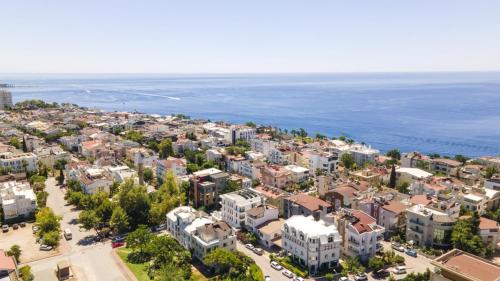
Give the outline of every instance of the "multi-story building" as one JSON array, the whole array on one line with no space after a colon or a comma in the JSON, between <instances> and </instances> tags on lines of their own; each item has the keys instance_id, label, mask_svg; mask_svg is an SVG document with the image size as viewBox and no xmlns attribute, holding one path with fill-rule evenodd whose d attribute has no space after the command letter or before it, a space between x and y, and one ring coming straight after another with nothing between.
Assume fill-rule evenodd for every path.
<instances>
[{"instance_id":1,"label":"multi-story building","mask_svg":"<svg viewBox=\"0 0 500 281\"><path fill-rule=\"evenodd\" d=\"M500 175L494 175L493 177L489 179L485 179L484 183L484 187L487 189L495 190L500 191Z\"/></svg>"},{"instance_id":2,"label":"multi-story building","mask_svg":"<svg viewBox=\"0 0 500 281\"><path fill-rule=\"evenodd\" d=\"M19 274L17 267L18 266L16 261L14 257L7 254L7 253L0 249L0 280L5 281L16 281L21 280Z\"/></svg>"},{"instance_id":3,"label":"multi-story building","mask_svg":"<svg viewBox=\"0 0 500 281\"><path fill-rule=\"evenodd\" d=\"M308 268L310 272L314 273L320 270L337 266L340 258L341 240L339 233L333 223L323 220L315 220L313 216L306 217L301 215L293 216L286 220L282 228L282 249L286 251L296 262Z\"/></svg>"},{"instance_id":4,"label":"multi-story building","mask_svg":"<svg viewBox=\"0 0 500 281\"><path fill-rule=\"evenodd\" d=\"M36 196L29 184L30 183L24 182L10 181L8 182L0 183L0 205L2 206L4 218L5 220L9 220L14 219L20 217L27 217L31 215L35 212L37 205L36 200Z\"/></svg>"},{"instance_id":5,"label":"multi-story building","mask_svg":"<svg viewBox=\"0 0 500 281\"><path fill-rule=\"evenodd\" d=\"M109 193L110 191L110 187L113 183L113 178L111 174L103 168L91 167L87 165L80 165L76 163L70 163L67 167L68 178L78 181L83 190L84 193L89 194L94 194L98 192L103 191Z\"/></svg>"},{"instance_id":6,"label":"multi-story building","mask_svg":"<svg viewBox=\"0 0 500 281\"><path fill-rule=\"evenodd\" d=\"M186 175L187 171L186 169L187 163L186 159L182 158L169 157L165 160L157 160L156 163L156 173L157 179L159 183L163 183L167 175L168 171L172 171L175 176L182 176Z\"/></svg>"},{"instance_id":7,"label":"multi-story building","mask_svg":"<svg viewBox=\"0 0 500 281\"><path fill-rule=\"evenodd\" d=\"M309 216L313 215L315 217L324 217L333 211L333 208L331 204L319 198L308 195L308 194L301 193L299 194L292 195L283 199L284 218L288 218L295 215Z\"/></svg>"},{"instance_id":8,"label":"multi-story building","mask_svg":"<svg viewBox=\"0 0 500 281\"><path fill-rule=\"evenodd\" d=\"M12 95L10 91L2 90L0 88L0 110L4 110L5 109L13 106L12 97Z\"/></svg>"},{"instance_id":9,"label":"multi-story building","mask_svg":"<svg viewBox=\"0 0 500 281\"><path fill-rule=\"evenodd\" d=\"M231 143L235 144L237 140L243 140L248 142L256 136L256 129L251 127L239 125L234 125L230 127L230 131Z\"/></svg>"},{"instance_id":10,"label":"multi-story building","mask_svg":"<svg viewBox=\"0 0 500 281\"><path fill-rule=\"evenodd\" d=\"M437 271L431 275L431 280L436 281L498 281L500 274L500 265L489 260L485 259L479 257L457 249L454 249L431 261L431 264L436 267Z\"/></svg>"},{"instance_id":11,"label":"multi-story building","mask_svg":"<svg viewBox=\"0 0 500 281\"><path fill-rule=\"evenodd\" d=\"M385 228L384 236L388 237L393 234L400 233L404 233L406 230L406 210L409 206L402 203L399 198L395 197L391 194L384 196L378 196L360 202L359 209L376 219L377 224Z\"/></svg>"},{"instance_id":12,"label":"multi-story building","mask_svg":"<svg viewBox=\"0 0 500 281\"><path fill-rule=\"evenodd\" d=\"M200 206L213 207L218 203L219 198L219 194L223 192L226 188L230 176L226 173L214 168L194 172L190 180L191 195L196 208Z\"/></svg>"},{"instance_id":13,"label":"multi-story building","mask_svg":"<svg viewBox=\"0 0 500 281\"><path fill-rule=\"evenodd\" d=\"M431 159L430 162L430 170L434 172L439 172L443 173L447 175L456 175L457 173L457 169L463 164L460 162L455 160L442 158L438 158L436 159Z\"/></svg>"},{"instance_id":14,"label":"multi-story building","mask_svg":"<svg viewBox=\"0 0 500 281\"><path fill-rule=\"evenodd\" d=\"M349 151L352 155L358 167L362 167L366 162L375 162L375 161L379 154L379 150L372 148L372 147L361 144L355 144L350 147Z\"/></svg>"},{"instance_id":15,"label":"multi-story building","mask_svg":"<svg viewBox=\"0 0 500 281\"><path fill-rule=\"evenodd\" d=\"M293 183L300 183L305 181L310 178L308 177L310 176L309 169L300 166L294 165L288 165L284 167L284 168L290 172L290 178Z\"/></svg>"},{"instance_id":16,"label":"multi-story building","mask_svg":"<svg viewBox=\"0 0 500 281\"><path fill-rule=\"evenodd\" d=\"M339 220L339 229L343 239L343 255L350 257L359 257L362 261L366 261L371 257L384 248L380 242L383 238L385 228L377 224L376 219L360 210L342 209L340 213L342 217Z\"/></svg>"},{"instance_id":17,"label":"multi-story building","mask_svg":"<svg viewBox=\"0 0 500 281\"><path fill-rule=\"evenodd\" d=\"M291 182L291 172L282 166L276 165L267 165L261 167L261 171L262 181L263 184L279 188L284 188L289 186Z\"/></svg>"},{"instance_id":18,"label":"multi-story building","mask_svg":"<svg viewBox=\"0 0 500 281\"><path fill-rule=\"evenodd\" d=\"M27 152L31 152L38 148L43 147L43 146L45 143L46 142L42 139L38 137L26 134L23 137L23 141L26 148Z\"/></svg>"},{"instance_id":19,"label":"multi-story building","mask_svg":"<svg viewBox=\"0 0 500 281\"><path fill-rule=\"evenodd\" d=\"M38 160L45 165L52 168L58 161L64 161L68 164L71 160L71 154L61 148L62 147L56 146L50 146L48 147L41 147L37 148L34 150L34 154L36 155Z\"/></svg>"},{"instance_id":20,"label":"multi-story building","mask_svg":"<svg viewBox=\"0 0 500 281\"><path fill-rule=\"evenodd\" d=\"M230 251L234 251L236 248L236 235L233 229L226 222L222 221L216 222L202 225L196 228L195 232L192 235L192 250L193 256L202 261L207 254L214 250L218 248L224 248Z\"/></svg>"},{"instance_id":21,"label":"multi-story building","mask_svg":"<svg viewBox=\"0 0 500 281\"><path fill-rule=\"evenodd\" d=\"M406 234L407 241L413 240L416 245L422 247L426 246L428 247L447 248L451 246L451 235L452 229L456 221L456 219L444 212L439 211L433 208L428 207L418 204L407 209Z\"/></svg>"},{"instance_id":22,"label":"multi-story building","mask_svg":"<svg viewBox=\"0 0 500 281\"><path fill-rule=\"evenodd\" d=\"M458 198L461 205L466 209L473 212L478 212L479 215L483 215L486 211L488 206L488 198L486 195L477 193L467 193L469 194L464 194Z\"/></svg>"},{"instance_id":23,"label":"multi-story building","mask_svg":"<svg viewBox=\"0 0 500 281\"><path fill-rule=\"evenodd\" d=\"M251 149L254 151L260 152L264 154L265 156L269 156L271 150L275 148L277 143L267 138L258 137L257 135L257 137L250 140Z\"/></svg>"},{"instance_id":24,"label":"multi-story building","mask_svg":"<svg viewBox=\"0 0 500 281\"><path fill-rule=\"evenodd\" d=\"M32 153L22 153L4 152L0 154L0 166L2 167L11 169L14 172L25 172L23 171L32 172L37 169L37 156Z\"/></svg>"},{"instance_id":25,"label":"multi-story building","mask_svg":"<svg viewBox=\"0 0 500 281\"><path fill-rule=\"evenodd\" d=\"M309 151L309 169L313 172L319 169L323 172L328 173L332 173L336 171L338 167L338 155L334 153L321 151Z\"/></svg>"},{"instance_id":26,"label":"multi-story building","mask_svg":"<svg viewBox=\"0 0 500 281\"><path fill-rule=\"evenodd\" d=\"M478 227L478 234L482 239L485 245L489 245L490 244L496 247L496 246L500 239L500 224L496 221L484 217L480 217L480 223Z\"/></svg>"},{"instance_id":27,"label":"multi-story building","mask_svg":"<svg viewBox=\"0 0 500 281\"><path fill-rule=\"evenodd\" d=\"M263 224L269 221L277 220L279 216L279 211L277 207L267 204L262 204L258 206L251 208L246 211L246 219L245 226L253 232L257 232L258 227Z\"/></svg>"},{"instance_id":28,"label":"multi-story building","mask_svg":"<svg viewBox=\"0 0 500 281\"><path fill-rule=\"evenodd\" d=\"M191 248L191 233L190 228L194 231L198 225L213 222L208 217L208 215L189 206L181 206L174 209L167 214L166 217L167 230L171 236L181 243L185 248ZM193 224L196 220L198 221Z\"/></svg>"},{"instance_id":29,"label":"multi-story building","mask_svg":"<svg viewBox=\"0 0 500 281\"><path fill-rule=\"evenodd\" d=\"M237 228L244 227L247 220L246 216L246 212L251 209L264 204L264 199L258 192L253 189L243 189L237 191L220 195L221 203L222 207L221 209L222 215L222 219L233 227Z\"/></svg>"}]
</instances>

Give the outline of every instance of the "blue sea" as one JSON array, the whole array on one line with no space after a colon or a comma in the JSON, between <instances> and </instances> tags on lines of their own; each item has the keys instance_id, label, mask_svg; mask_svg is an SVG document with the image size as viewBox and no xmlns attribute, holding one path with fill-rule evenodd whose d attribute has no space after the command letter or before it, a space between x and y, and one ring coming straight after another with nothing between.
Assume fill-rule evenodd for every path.
<instances>
[{"instance_id":1,"label":"blue sea","mask_svg":"<svg viewBox=\"0 0 500 281\"><path fill-rule=\"evenodd\" d=\"M99 108L109 111L135 111L158 114L182 113L192 117L240 123L250 121L289 129L304 128L312 135L318 132L330 136L344 135L371 145L383 151L396 147L403 151L417 151L450 155L461 154L470 156L493 155L500 154L500 72L482 73L395 73L373 74L319 74L199 75L89 75L0 74L0 83L12 83L19 86L12 89L14 102L36 98L48 101L76 103L83 106Z\"/></svg>"}]
</instances>

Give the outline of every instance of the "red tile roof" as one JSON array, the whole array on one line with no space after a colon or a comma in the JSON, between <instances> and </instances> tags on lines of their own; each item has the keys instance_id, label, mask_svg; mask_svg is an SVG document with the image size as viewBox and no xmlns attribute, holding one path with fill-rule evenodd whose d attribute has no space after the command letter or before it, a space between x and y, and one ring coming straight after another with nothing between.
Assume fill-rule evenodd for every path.
<instances>
[{"instance_id":1,"label":"red tile roof","mask_svg":"<svg viewBox=\"0 0 500 281\"><path fill-rule=\"evenodd\" d=\"M484 217L481 217L480 220L479 228L480 230L497 229L499 228L499 224L495 221Z\"/></svg>"},{"instance_id":2,"label":"red tile roof","mask_svg":"<svg viewBox=\"0 0 500 281\"><path fill-rule=\"evenodd\" d=\"M313 212L319 210L320 205L326 208L332 207L331 206L331 204L321 199L305 194L298 194L290 196L286 199L293 202L294 202L304 207L310 211Z\"/></svg>"},{"instance_id":3,"label":"red tile roof","mask_svg":"<svg viewBox=\"0 0 500 281\"><path fill-rule=\"evenodd\" d=\"M12 257L8 256L7 255L3 250L0 250L0 270L5 270L9 271L17 269L16 268L16 266Z\"/></svg>"},{"instance_id":4,"label":"red tile roof","mask_svg":"<svg viewBox=\"0 0 500 281\"><path fill-rule=\"evenodd\" d=\"M351 210L352 215L358 219L355 223L351 223L352 225L360 234L366 232L372 232L372 228L368 225L375 223L376 223L376 219L370 216L362 211L358 210Z\"/></svg>"}]
</instances>

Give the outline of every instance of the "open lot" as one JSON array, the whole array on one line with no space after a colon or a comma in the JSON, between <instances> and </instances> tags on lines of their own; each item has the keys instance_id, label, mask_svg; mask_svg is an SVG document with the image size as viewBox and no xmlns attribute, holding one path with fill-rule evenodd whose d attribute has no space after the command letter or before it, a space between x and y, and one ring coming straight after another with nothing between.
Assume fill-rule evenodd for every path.
<instances>
[{"instance_id":1,"label":"open lot","mask_svg":"<svg viewBox=\"0 0 500 281\"><path fill-rule=\"evenodd\" d=\"M21 248L22 253L20 259L22 263L25 263L46 258L60 254L61 249L58 249L50 251L40 251L39 248L40 244L37 244L35 235L32 232L32 223L27 223L26 227L15 230L11 227L10 227L8 232L4 233L0 233L0 249L9 250L12 245L18 244Z\"/></svg>"}]
</instances>

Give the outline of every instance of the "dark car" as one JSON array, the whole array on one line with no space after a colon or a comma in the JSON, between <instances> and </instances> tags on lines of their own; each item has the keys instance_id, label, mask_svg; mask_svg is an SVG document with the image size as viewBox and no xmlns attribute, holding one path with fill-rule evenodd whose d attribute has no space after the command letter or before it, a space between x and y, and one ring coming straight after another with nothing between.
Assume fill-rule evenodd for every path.
<instances>
[{"instance_id":1,"label":"dark car","mask_svg":"<svg viewBox=\"0 0 500 281\"><path fill-rule=\"evenodd\" d=\"M413 257L417 257L417 251L414 249L407 249L405 252L406 254Z\"/></svg>"},{"instance_id":2,"label":"dark car","mask_svg":"<svg viewBox=\"0 0 500 281\"><path fill-rule=\"evenodd\" d=\"M21 222L20 224L19 222L20 227L26 227L26 223L25 222Z\"/></svg>"},{"instance_id":3,"label":"dark car","mask_svg":"<svg viewBox=\"0 0 500 281\"><path fill-rule=\"evenodd\" d=\"M373 277L377 279L382 279L386 278L391 274L386 270L380 270L378 271L373 273Z\"/></svg>"},{"instance_id":4,"label":"dark car","mask_svg":"<svg viewBox=\"0 0 500 281\"><path fill-rule=\"evenodd\" d=\"M122 241L118 241L112 242L112 248L115 248L120 247L125 245L125 241L123 239Z\"/></svg>"},{"instance_id":5,"label":"dark car","mask_svg":"<svg viewBox=\"0 0 500 281\"><path fill-rule=\"evenodd\" d=\"M18 224L14 224L13 223L12 228L15 230L19 229L19 225Z\"/></svg>"}]
</instances>

